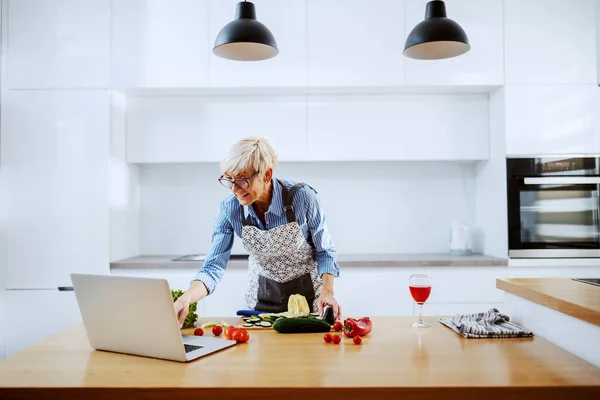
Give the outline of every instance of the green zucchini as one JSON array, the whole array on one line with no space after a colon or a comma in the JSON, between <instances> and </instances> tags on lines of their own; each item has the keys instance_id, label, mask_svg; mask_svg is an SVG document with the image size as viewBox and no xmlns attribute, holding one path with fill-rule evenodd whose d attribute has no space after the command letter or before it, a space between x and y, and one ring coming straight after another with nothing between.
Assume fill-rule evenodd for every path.
<instances>
[{"instance_id":1,"label":"green zucchini","mask_svg":"<svg viewBox=\"0 0 600 400\"><path fill-rule=\"evenodd\" d=\"M324 321L319 319L307 318L280 318L273 323L273 329L280 333L304 333L327 332L331 331L331 325Z\"/></svg>"}]
</instances>

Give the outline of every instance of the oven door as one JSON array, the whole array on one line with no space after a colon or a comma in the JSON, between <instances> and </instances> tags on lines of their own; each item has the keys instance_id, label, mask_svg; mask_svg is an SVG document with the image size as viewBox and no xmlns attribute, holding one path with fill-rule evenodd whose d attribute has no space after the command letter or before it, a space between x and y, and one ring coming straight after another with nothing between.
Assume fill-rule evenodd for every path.
<instances>
[{"instance_id":1,"label":"oven door","mask_svg":"<svg viewBox=\"0 0 600 400\"><path fill-rule=\"evenodd\" d=\"M508 185L508 203L509 257L514 258L569 258L600 257L600 224L599 220L600 208L600 177L580 177L556 176L547 177L511 178Z\"/></svg>"}]
</instances>

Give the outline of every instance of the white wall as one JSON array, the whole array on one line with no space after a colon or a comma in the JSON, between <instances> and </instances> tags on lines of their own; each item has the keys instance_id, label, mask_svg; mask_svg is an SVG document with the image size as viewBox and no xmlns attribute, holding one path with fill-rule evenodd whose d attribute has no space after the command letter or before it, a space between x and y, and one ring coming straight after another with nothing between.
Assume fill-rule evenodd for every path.
<instances>
[{"instance_id":1,"label":"white wall","mask_svg":"<svg viewBox=\"0 0 600 400\"><path fill-rule=\"evenodd\" d=\"M470 163L446 162L315 162L311 163L280 163L276 170L276 176L304 182L314 187L320 193L327 215L328 223L338 252L346 254L384 253L448 253L450 228L453 221L475 222L474 203L474 165ZM142 254L177 254L204 253L209 249L214 219L220 202L229 192L216 181L220 174L217 162L203 164L147 165L140 168L140 237ZM246 253L237 239L233 251Z\"/></svg>"}]
</instances>

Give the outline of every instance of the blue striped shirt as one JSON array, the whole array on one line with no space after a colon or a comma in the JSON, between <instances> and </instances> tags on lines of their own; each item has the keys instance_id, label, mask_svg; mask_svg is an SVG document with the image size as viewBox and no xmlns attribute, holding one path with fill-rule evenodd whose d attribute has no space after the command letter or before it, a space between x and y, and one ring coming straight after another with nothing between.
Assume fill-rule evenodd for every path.
<instances>
[{"instance_id":1,"label":"blue striped shirt","mask_svg":"<svg viewBox=\"0 0 600 400\"><path fill-rule=\"evenodd\" d=\"M234 239L234 233L241 238L242 232L242 219L249 214L251 223L261 229L270 229L288 223L284 210L281 185L277 179L272 179L273 191L272 202L264 216L266 224L263 224L254 211L253 207L241 207L238 200L232 193L221 202L219 212L216 218L211 247L203 265L193 280L201 280L205 285L209 294L213 292L222 278L229 260L230 254ZM320 276L326 272L336 277L339 276L339 267L335 260L335 248L326 221L326 216L315 190L307 185L298 189L292 199L292 204L297 221L304 236L315 249L318 271ZM289 190L296 182L280 179L283 184Z\"/></svg>"}]
</instances>

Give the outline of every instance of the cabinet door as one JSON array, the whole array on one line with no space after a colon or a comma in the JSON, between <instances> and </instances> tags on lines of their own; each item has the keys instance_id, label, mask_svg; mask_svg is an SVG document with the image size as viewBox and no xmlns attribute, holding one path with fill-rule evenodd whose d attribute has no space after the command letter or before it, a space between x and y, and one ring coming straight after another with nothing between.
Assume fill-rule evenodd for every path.
<instances>
[{"instance_id":1,"label":"cabinet door","mask_svg":"<svg viewBox=\"0 0 600 400\"><path fill-rule=\"evenodd\" d=\"M236 311L242 309L246 309L245 296L248 283L247 269L234 269L232 268L227 270L218 286L214 292L203 300L204 306L204 312L206 317L231 317L236 315Z\"/></svg>"},{"instance_id":2,"label":"cabinet door","mask_svg":"<svg viewBox=\"0 0 600 400\"><path fill-rule=\"evenodd\" d=\"M110 124L109 95L107 91L78 91L8 91L3 98L3 128L1 154L3 173L3 212L6 220L7 270L6 288L10 289L55 288L59 286L70 286L70 272L104 273L108 272L109 234L109 129Z\"/></svg>"},{"instance_id":3,"label":"cabinet door","mask_svg":"<svg viewBox=\"0 0 600 400\"><path fill-rule=\"evenodd\" d=\"M412 314L412 301L407 288L409 273L406 269L376 267L365 265L365 267L353 267L344 270L340 273L340 277L335 279L334 284L335 296L341 306L343 317L384 316L408 316Z\"/></svg>"},{"instance_id":4,"label":"cabinet door","mask_svg":"<svg viewBox=\"0 0 600 400\"><path fill-rule=\"evenodd\" d=\"M8 357L35 344L61 332L82 321L74 292L60 292L56 290L6 290L7 309L6 356Z\"/></svg>"},{"instance_id":5,"label":"cabinet door","mask_svg":"<svg viewBox=\"0 0 600 400\"><path fill-rule=\"evenodd\" d=\"M0 287L0 361L6 357L6 342L5 337L6 339L8 321L6 317L6 290Z\"/></svg>"},{"instance_id":6,"label":"cabinet door","mask_svg":"<svg viewBox=\"0 0 600 400\"><path fill-rule=\"evenodd\" d=\"M306 100L304 96L246 96L232 97L222 97L140 97L130 98L128 102L127 129L127 157L129 162L218 162L230 144L240 138L250 136L265 136L270 138L277 150L280 161L295 161L307 159L306 126Z\"/></svg>"},{"instance_id":7,"label":"cabinet door","mask_svg":"<svg viewBox=\"0 0 600 400\"><path fill-rule=\"evenodd\" d=\"M212 54L212 49L216 38L221 29L230 21L234 20L237 0L210 0L210 47L208 52L210 56L210 85L217 87L304 87L306 83L306 0L287 1L275 0L254 0L257 20L262 23L272 32L278 45L279 53L276 57L266 60L249 62L245 62L223 59Z\"/></svg>"},{"instance_id":8,"label":"cabinet door","mask_svg":"<svg viewBox=\"0 0 600 400\"><path fill-rule=\"evenodd\" d=\"M110 42L110 0L20 0L8 2L8 33L7 42L8 88L13 89L80 88L109 88Z\"/></svg>"},{"instance_id":9,"label":"cabinet door","mask_svg":"<svg viewBox=\"0 0 600 400\"><path fill-rule=\"evenodd\" d=\"M424 305L422 310L423 316L453 316L457 314L477 313L486 312L493 308L498 309L502 314L507 312L505 305L501 302L495 303L434 303L426 302ZM416 318L419 314L419 308L415 303L413 314Z\"/></svg>"},{"instance_id":10,"label":"cabinet door","mask_svg":"<svg viewBox=\"0 0 600 400\"><path fill-rule=\"evenodd\" d=\"M327 161L360 160L366 161L377 160L468 160L487 159L489 155L489 131L487 97L483 95L389 95L387 96L347 96L333 99L326 96L315 96L310 100L308 114L309 150L311 159Z\"/></svg>"},{"instance_id":11,"label":"cabinet door","mask_svg":"<svg viewBox=\"0 0 600 400\"><path fill-rule=\"evenodd\" d=\"M112 86L117 88L128 87L202 87L208 84L208 58L210 54L208 35L208 1L188 0L124 0L112 1L111 33L112 37Z\"/></svg>"},{"instance_id":12,"label":"cabinet door","mask_svg":"<svg viewBox=\"0 0 600 400\"><path fill-rule=\"evenodd\" d=\"M542 154L553 155L594 154L600 152L600 144L598 126L598 99L598 88L593 85L554 85L550 86L509 86L505 88L506 135L507 155L523 155Z\"/></svg>"},{"instance_id":13,"label":"cabinet door","mask_svg":"<svg viewBox=\"0 0 600 400\"><path fill-rule=\"evenodd\" d=\"M597 69L595 35L595 0L580 0L575 3L558 0L504 0L505 48L505 84L557 84L596 83Z\"/></svg>"},{"instance_id":14,"label":"cabinet door","mask_svg":"<svg viewBox=\"0 0 600 400\"><path fill-rule=\"evenodd\" d=\"M405 35L404 10L404 0L379 0L375 2L368 0L350 0L342 2L331 0L308 0L307 17L308 85L321 87L326 86L395 86L405 84L405 59L402 53L403 39Z\"/></svg>"},{"instance_id":15,"label":"cabinet door","mask_svg":"<svg viewBox=\"0 0 600 400\"><path fill-rule=\"evenodd\" d=\"M411 85L502 85L504 81L503 66L503 35L502 0L464 0L457 2L446 2L447 16L461 25L468 36L471 46L471 50L465 54L454 58L439 60L422 60L406 59L406 84ZM426 2L416 1L406 1L406 36L419 23L424 19ZM403 47L397 50L400 54ZM403 42L398 45L403 46Z\"/></svg>"}]
</instances>

